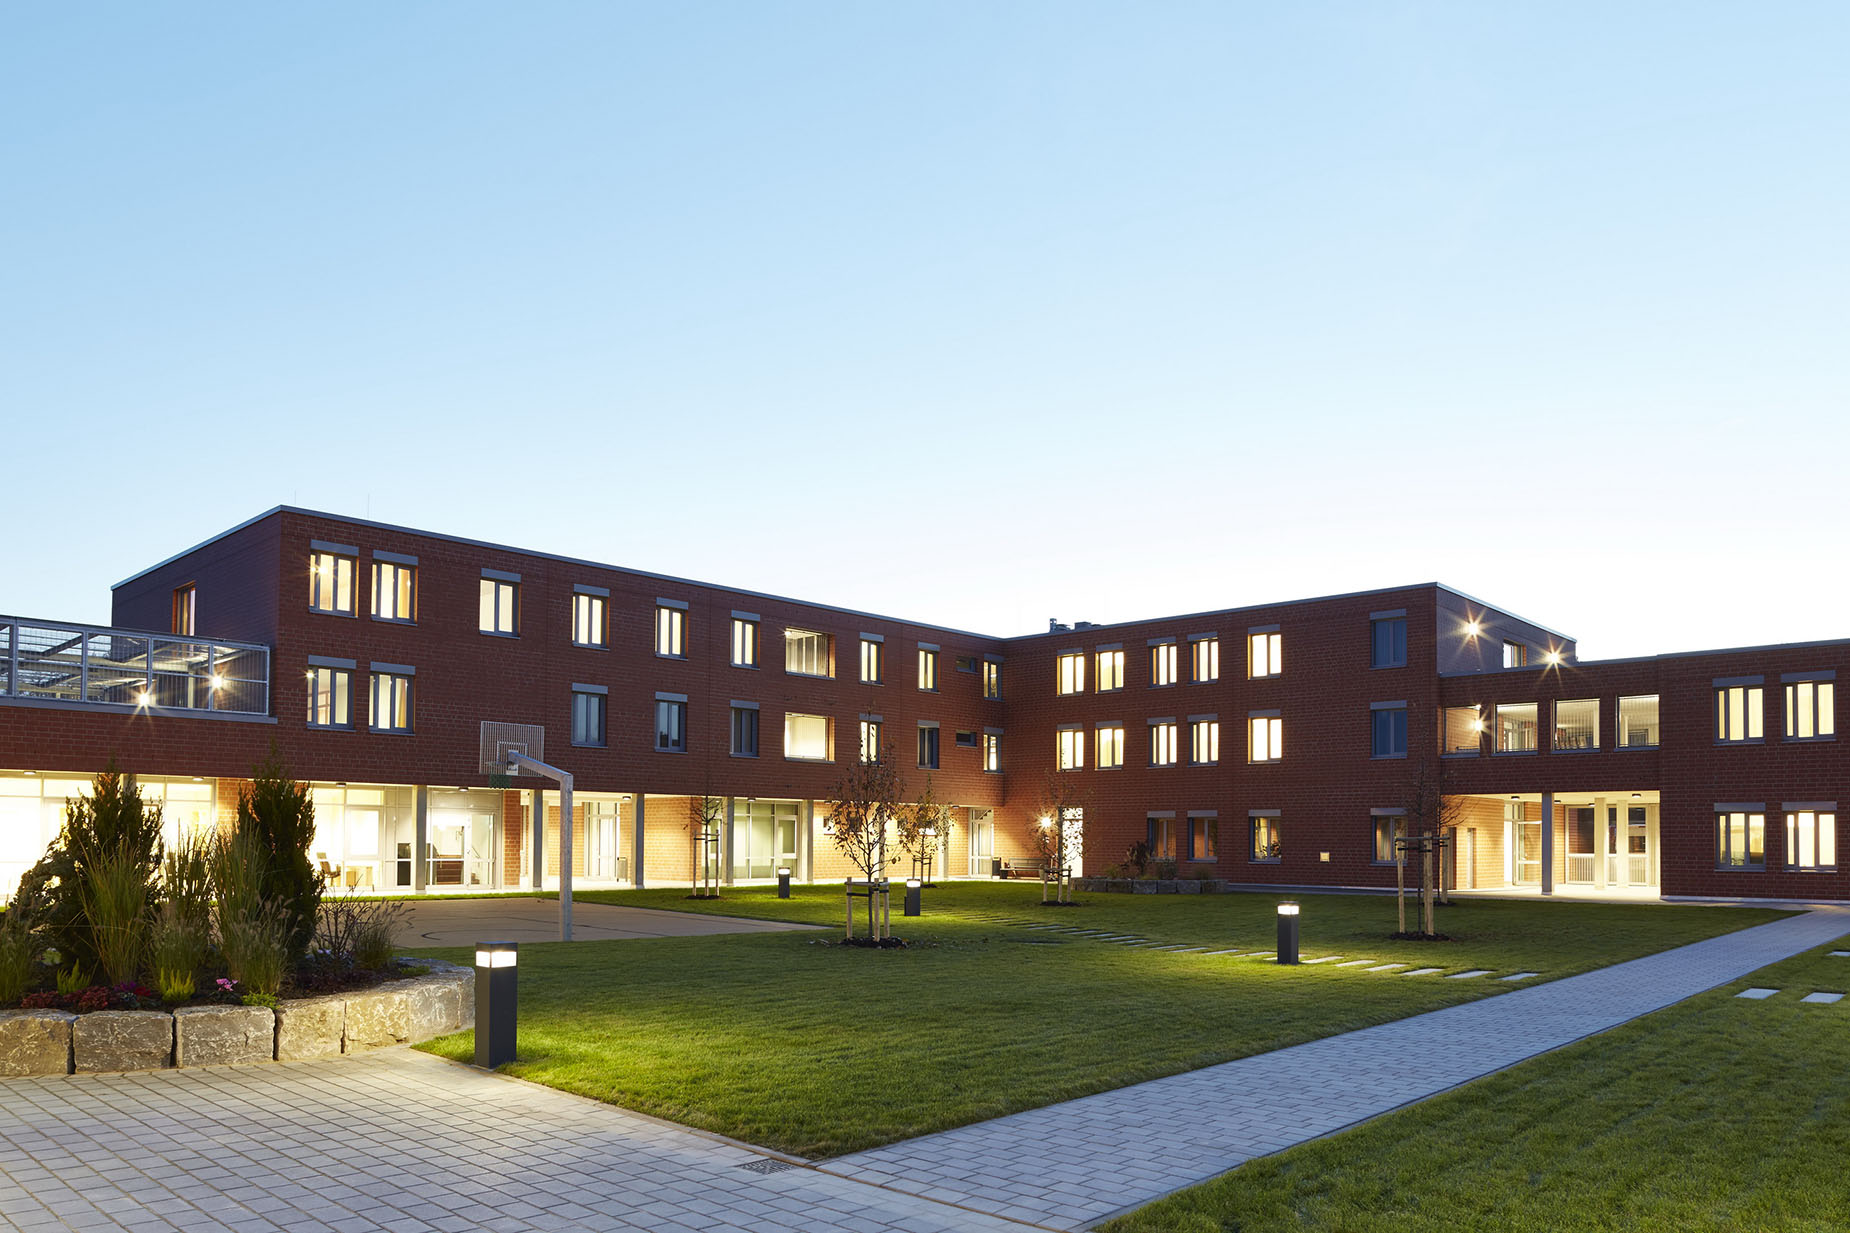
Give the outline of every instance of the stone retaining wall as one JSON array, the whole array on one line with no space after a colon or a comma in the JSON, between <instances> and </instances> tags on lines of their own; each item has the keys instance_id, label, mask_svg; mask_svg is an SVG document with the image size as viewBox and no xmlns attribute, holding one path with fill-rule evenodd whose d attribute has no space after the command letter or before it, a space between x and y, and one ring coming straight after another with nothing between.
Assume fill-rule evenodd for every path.
<instances>
[{"instance_id":1,"label":"stone retaining wall","mask_svg":"<svg viewBox=\"0 0 1850 1233\"><path fill-rule=\"evenodd\" d=\"M405 1043L417 1043L474 1025L474 969L437 961L418 960L431 970L423 976L389 982L374 989L283 1002L276 1008L237 1006L182 1007L174 1011L104 1011L81 1015L55 1010L0 1010L0 1077L122 1071L334 1057Z\"/></svg>"},{"instance_id":2,"label":"stone retaining wall","mask_svg":"<svg viewBox=\"0 0 1850 1233\"><path fill-rule=\"evenodd\" d=\"M1200 880L1190 879L1109 879L1102 877L1083 877L1075 880L1078 889L1083 892L1165 894L1225 893L1234 888L1235 884L1221 879Z\"/></svg>"}]
</instances>

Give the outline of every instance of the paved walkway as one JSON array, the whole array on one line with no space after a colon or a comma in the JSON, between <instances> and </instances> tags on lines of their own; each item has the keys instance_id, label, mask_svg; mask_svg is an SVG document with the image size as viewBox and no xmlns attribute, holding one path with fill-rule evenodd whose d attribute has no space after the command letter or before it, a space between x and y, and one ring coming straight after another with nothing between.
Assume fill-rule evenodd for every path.
<instances>
[{"instance_id":1,"label":"paved walkway","mask_svg":"<svg viewBox=\"0 0 1850 1233\"><path fill-rule=\"evenodd\" d=\"M559 902L528 898L411 900L407 917L394 936L399 947L471 946L478 941L491 940L526 942L559 940ZM573 902L573 931L575 940L658 938L732 933L810 930L821 927L774 920L762 920L581 901Z\"/></svg>"},{"instance_id":2,"label":"paved walkway","mask_svg":"<svg viewBox=\"0 0 1850 1233\"><path fill-rule=\"evenodd\" d=\"M832 1173L1055 1228L1079 1229L1265 1155L1397 1108L1644 1015L1850 933L1850 908L1822 909L1569 978L1268 1053L842 1157L821 1166Z\"/></svg>"}]
</instances>

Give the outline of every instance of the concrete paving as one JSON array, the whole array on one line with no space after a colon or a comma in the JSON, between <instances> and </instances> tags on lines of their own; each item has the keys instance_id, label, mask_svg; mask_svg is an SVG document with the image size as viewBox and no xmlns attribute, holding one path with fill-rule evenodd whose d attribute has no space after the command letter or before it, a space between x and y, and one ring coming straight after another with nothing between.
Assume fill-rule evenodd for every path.
<instances>
[{"instance_id":1,"label":"concrete paving","mask_svg":"<svg viewBox=\"0 0 1850 1233\"><path fill-rule=\"evenodd\" d=\"M478 941L493 940L528 942L559 940L559 905L557 901L525 898L419 899L408 902L409 915L394 937L399 947L471 946ZM655 938L821 929L821 926L575 901L573 907L574 940Z\"/></svg>"}]
</instances>

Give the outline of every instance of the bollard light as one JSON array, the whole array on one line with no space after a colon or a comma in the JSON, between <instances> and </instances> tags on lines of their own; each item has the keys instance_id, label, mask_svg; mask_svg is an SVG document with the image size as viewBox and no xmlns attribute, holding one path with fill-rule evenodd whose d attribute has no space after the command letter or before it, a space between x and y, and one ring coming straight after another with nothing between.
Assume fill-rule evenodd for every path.
<instances>
[{"instance_id":1,"label":"bollard light","mask_svg":"<svg viewBox=\"0 0 1850 1233\"><path fill-rule=\"evenodd\" d=\"M515 1058L517 1031L517 943L510 941L477 942L475 968L476 1021L474 1062L477 1066L493 1069Z\"/></svg>"},{"instance_id":2,"label":"bollard light","mask_svg":"<svg viewBox=\"0 0 1850 1233\"><path fill-rule=\"evenodd\" d=\"M911 917L921 916L921 894L922 880L914 878L905 880L905 892L904 915Z\"/></svg>"},{"instance_id":3,"label":"bollard light","mask_svg":"<svg viewBox=\"0 0 1850 1233\"><path fill-rule=\"evenodd\" d=\"M780 867L776 870L778 882L777 897L781 899L790 899L790 889L792 870L787 867Z\"/></svg>"},{"instance_id":4,"label":"bollard light","mask_svg":"<svg viewBox=\"0 0 1850 1233\"><path fill-rule=\"evenodd\" d=\"M1296 902L1284 901L1277 905L1277 947L1276 962L1280 964L1299 965L1299 906Z\"/></svg>"}]
</instances>

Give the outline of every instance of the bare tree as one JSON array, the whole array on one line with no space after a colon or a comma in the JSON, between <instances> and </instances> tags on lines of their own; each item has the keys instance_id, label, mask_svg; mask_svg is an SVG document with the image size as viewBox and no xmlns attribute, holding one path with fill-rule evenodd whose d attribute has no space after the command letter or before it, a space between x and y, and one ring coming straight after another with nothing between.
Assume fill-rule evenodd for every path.
<instances>
[{"instance_id":1,"label":"bare tree","mask_svg":"<svg viewBox=\"0 0 1850 1233\"><path fill-rule=\"evenodd\" d=\"M868 883L876 882L885 870L887 831L906 814L900 801L900 787L893 747L890 743L881 749L876 762L852 761L829 791L829 833L836 847ZM884 926L870 894L868 898L869 934L877 939L883 936ZM845 936L852 937L852 901L846 906Z\"/></svg>"},{"instance_id":2,"label":"bare tree","mask_svg":"<svg viewBox=\"0 0 1850 1233\"><path fill-rule=\"evenodd\" d=\"M896 845L920 865L922 881L930 884L939 854L948 845L952 823L950 806L936 802L931 777L927 773L917 801L909 809L903 810L896 821L895 836Z\"/></svg>"},{"instance_id":3,"label":"bare tree","mask_svg":"<svg viewBox=\"0 0 1850 1233\"><path fill-rule=\"evenodd\" d=\"M1405 840L1398 855L1399 861L1404 864L1406 850L1411 849L1420 853L1420 876L1421 932L1429 937L1437 934L1435 904L1444 894L1443 857L1463 816L1464 806L1460 797L1446 795L1443 767L1437 766L1429 759L1422 759L1416 768L1407 799ZM1405 932L1404 888L1400 896L1400 932ZM1404 885L1404 867L1400 878Z\"/></svg>"},{"instance_id":4,"label":"bare tree","mask_svg":"<svg viewBox=\"0 0 1850 1233\"><path fill-rule=\"evenodd\" d=\"M1068 872L1070 860L1083 853L1084 812L1089 799L1077 780L1054 770L1048 775L1030 825L1030 841L1043 860L1043 903L1048 902L1050 882L1054 888L1055 902L1071 903L1071 884Z\"/></svg>"},{"instance_id":5,"label":"bare tree","mask_svg":"<svg viewBox=\"0 0 1850 1233\"><path fill-rule=\"evenodd\" d=\"M720 825L724 815L724 800L712 795L709 788L703 788L702 794L688 797L688 809L685 827L690 836L693 852L693 898L718 898L717 884L718 868L717 854Z\"/></svg>"}]
</instances>

